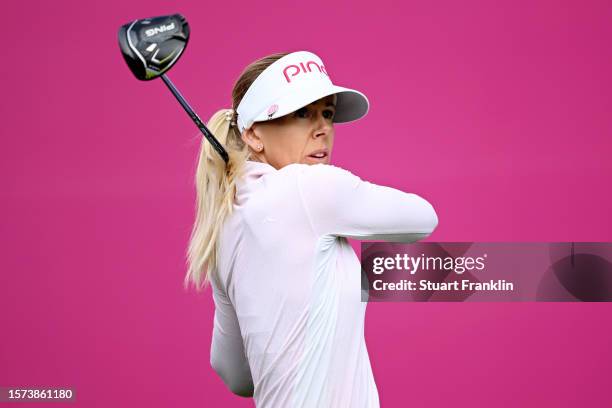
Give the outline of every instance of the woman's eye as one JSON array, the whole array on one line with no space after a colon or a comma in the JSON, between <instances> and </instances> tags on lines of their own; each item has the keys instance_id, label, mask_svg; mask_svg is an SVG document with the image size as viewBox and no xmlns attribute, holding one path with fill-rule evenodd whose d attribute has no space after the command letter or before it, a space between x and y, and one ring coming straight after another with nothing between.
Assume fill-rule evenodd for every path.
<instances>
[{"instance_id":1,"label":"woman's eye","mask_svg":"<svg viewBox=\"0 0 612 408\"><path fill-rule=\"evenodd\" d=\"M300 117L304 117L302 116L308 114L308 113L307 109L303 108L296 111L296 116Z\"/></svg>"},{"instance_id":2,"label":"woman's eye","mask_svg":"<svg viewBox=\"0 0 612 408\"><path fill-rule=\"evenodd\" d=\"M302 108L298 110L297 110L295 114L298 117L306 117L311 114L310 113L306 108ZM328 119L330 119L334 117L334 113L336 113L332 110L326 110L324 111L323 112L323 116Z\"/></svg>"}]
</instances>

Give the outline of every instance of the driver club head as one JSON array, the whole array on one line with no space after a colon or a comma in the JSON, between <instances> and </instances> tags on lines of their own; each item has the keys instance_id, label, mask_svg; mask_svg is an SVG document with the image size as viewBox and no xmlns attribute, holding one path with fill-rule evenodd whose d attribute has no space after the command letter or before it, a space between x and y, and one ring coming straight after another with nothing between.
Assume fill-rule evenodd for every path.
<instances>
[{"instance_id":1,"label":"driver club head","mask_svg":"<svg viewBox=\"0 0 612 408\"><path fill-rule=\"evenodd\" d=\"M123 56L132 73L140 80L152 80L162 75L174 65L186 47L189 39L189 27L185 18L180 13L171 15L160 16L136 20L119 27L119 45Z\"/></svg>"}]
</instances>

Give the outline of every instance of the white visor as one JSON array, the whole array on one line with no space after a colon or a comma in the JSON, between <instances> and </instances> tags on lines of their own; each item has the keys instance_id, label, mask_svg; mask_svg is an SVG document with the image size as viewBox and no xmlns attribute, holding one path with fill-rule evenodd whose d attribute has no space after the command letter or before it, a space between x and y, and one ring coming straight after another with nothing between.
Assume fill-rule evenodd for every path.
<instances>
[{"instance_id":1,"label":"white visor","mask_svg":"<svg viewBox=\"0 0 612 408\"><path fill-rule=\"evenodd\" d=\"M368 98L361 92L333 84L321 59L310 51L297 51L284 56L267 67L256 79L249 88L237 108L237 124L241 133L246 129L250 128L252 123L276 119L299 109L326 96L334 94L336 102L336 111L333 122L340 123L353 121L365 116L369 108Z\"/></svg>"}]
</instances>

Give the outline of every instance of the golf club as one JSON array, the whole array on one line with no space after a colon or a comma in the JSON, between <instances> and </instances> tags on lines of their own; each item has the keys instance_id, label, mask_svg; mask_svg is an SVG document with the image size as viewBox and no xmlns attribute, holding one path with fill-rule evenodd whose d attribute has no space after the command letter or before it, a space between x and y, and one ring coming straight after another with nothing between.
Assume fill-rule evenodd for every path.
<instances>
[{"instance_id":1,"label":"golf club","mask_svg":"<svg viewBox=\"0 0 612 408\"><path fill-rule=\"evenodd\" d=\"M122 26L119 30L119 47L128 66L137 79L145 81L160 77L207 139L221 156L227 165L229 159L228 153L200 119L170 80L165 74L176 62L186 47L189 39L189 27L185 18L180 14L175 14L135 20Z\"/></svg>"}]
</instances>

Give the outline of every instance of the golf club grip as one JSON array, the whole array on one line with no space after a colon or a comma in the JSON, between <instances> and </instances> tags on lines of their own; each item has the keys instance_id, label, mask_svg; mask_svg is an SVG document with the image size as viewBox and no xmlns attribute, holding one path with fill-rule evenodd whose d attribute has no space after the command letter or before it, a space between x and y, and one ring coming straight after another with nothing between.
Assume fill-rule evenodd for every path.
<instances>
[{"instance_id":1,"label":"golf club grip","mask_svg":"<svg viewBox=\"0 0 612 408\"><path fill-rule=\"evenodd\" d=\"M167 76L163 73L161 77L164 82L165 83L194 122L214 148L221 156L227 165L229 159L228 154L221 144L208 129L189 105Z\"/></svg>"}]
</instances>

